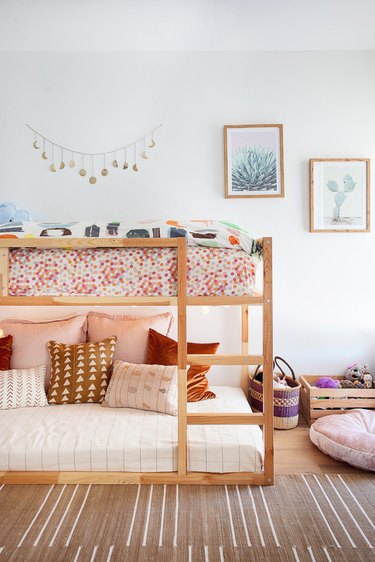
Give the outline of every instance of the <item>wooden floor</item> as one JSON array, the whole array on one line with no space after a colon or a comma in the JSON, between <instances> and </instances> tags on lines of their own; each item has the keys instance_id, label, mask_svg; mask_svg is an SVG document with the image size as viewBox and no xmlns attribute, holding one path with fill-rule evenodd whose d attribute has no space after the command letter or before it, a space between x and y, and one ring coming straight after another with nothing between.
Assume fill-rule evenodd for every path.
<instances>
[{"instance_id":1,"label":"wooden floor","mask_svg":"<svg viewBox=\"0 0 375 562\"><path fill-rule=\"evenodd\" d=\"M358 470L345 463L339 462L324 454L310 441L309 434L309 426L300 414L299 426L294 429L288 430L275 430L275 471L276 475L300 474L321 474L340 473L363 474L363 471Z\"/></svg>"}]
</instances>

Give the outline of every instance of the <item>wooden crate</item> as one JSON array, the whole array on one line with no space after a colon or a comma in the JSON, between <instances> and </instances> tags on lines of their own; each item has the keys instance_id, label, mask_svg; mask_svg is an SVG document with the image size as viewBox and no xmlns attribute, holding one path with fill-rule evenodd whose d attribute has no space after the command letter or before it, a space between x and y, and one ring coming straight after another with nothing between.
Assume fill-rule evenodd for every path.
<instances>
[{"instance_id":1,"label":"wooden crate","mask_svg":"<svg viewBox=\"0 0 375 562\"><path fill-rule=\"evenodd\" d=\"M301 385L300 405L301 403L301 413L310 425L317 419L323 416L334 414L341 414L351 409L358 408L375 409L375 388L369 389L334 389L318 388L314 387L314 383L322 376L329 376L334 379L338 380L342 380L344 376L318 375L304 375L299 378Z\"/></svg>"}]
</instances>

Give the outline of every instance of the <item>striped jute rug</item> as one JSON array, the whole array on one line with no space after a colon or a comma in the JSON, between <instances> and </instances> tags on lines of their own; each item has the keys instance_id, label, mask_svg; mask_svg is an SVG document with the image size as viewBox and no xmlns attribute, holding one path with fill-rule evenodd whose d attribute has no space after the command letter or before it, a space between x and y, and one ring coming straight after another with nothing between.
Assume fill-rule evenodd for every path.
<instances>
[{"instance_id":1,"label":"striped jute rug","mask_svg":"<svg viewBox=\"0 0 375 562\"><path fill-rule=\"evenodd\" d=\"M24 485L0 485L0 561L58 561L67 562L164 561L209 562L248 561L302 562L375 561L375 480L370 474L357 475L309 475L278 477L275 487L266 488L243 486L176 486Z\"/></svg>"}]
</instances>

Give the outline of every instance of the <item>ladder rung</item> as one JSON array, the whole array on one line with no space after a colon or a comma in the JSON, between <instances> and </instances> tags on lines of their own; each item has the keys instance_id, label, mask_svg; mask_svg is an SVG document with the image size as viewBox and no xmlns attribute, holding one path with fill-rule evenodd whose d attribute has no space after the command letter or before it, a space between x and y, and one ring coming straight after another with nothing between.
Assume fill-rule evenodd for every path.
<instances>
[{"instance_id":1,"label":"ladder rung","mask_svg":"<svg viewBox=\"0 0 375 562\"><path fill-rule=\"evenodd\" d=\"M264 415L259 413L191 413L187 415L187 424L190 425L254 425L264 425Z\"/></svg>"},{"instance_id":2,"label":"ladder rung","mask_svg":"<svg viewBox=\"0 0 375 562\"><path fill-rule=\"evenodd\" d=\"M214 354L187 354L187 363L190 365L259 365L263 364L263 355L258 355L236 354L232 355Z\"/></svg>"}]
</instances>

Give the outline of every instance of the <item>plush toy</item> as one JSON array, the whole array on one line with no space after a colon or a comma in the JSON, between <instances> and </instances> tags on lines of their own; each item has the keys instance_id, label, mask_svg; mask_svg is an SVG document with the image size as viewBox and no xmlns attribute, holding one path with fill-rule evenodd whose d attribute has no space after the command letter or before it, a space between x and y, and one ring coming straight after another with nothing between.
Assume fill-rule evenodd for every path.
<instances>
[{"instance_id":1,"label":"plush toy","mask_svg":"<svg viewBox=\"0 0 375 562\"><path fill-rule=\"evenodd\" d=\"M337 380L333 379L330 377L321 377L315 382L315 386L319 388L338 388L340 384L341 383Z\"/></svg>"},{"instance_id":2,"label":"plush toy","mask_svg":"<svg viewBox=\"0 0 375 562\"><path fill-rule=\"evenodd\" d=\"M365 374L364 373L363 380L364 388L371 389L373 385L373 376L369 373Z\"/></svg>"},{"instance_id":3,"label":"plush toy","mask_svg":"<svg viewBox=\"0 0 375 562\"><path fill-rule=\"evenodd\" d=\"M345 373L345 379L353 382L357 381L362 382L363 375L368 373L368 366L366 365L361 365L357 363L352 363L354 364L349 365Z\"/></svg>"},{"instance_id":4,"label":"plush toy","mask_svg":"<svg viewBox=\"0 0 375 562\"><path fill-rule=\"evenodd\" d=\"M0 205L0 224L5 224L10 222L23 221L32 221L31 214L26 210L22 210L18 209L14 203L10 202L6 202L1 204Z\"/></svg>"},{"instance_id":5,"label":"plush toy","mask_svg":"<svg viewBox=\"0 0 375 562\"><path fill-rule=\"evenodd\" d=\"M361 388L360 383L355 383L349 380L344 379L340 381L340 388L345 389L352 388L350 389L357 388Z\"/></svg>"},{"instance_id":6,"label":"plush toy","mask_svg":"<svg viewBox=\"0 0 375 562\"><path fill-rule=\"evenodd\" d=\"M273 387L276 388L284 388L289 386L287 381L286 379L281 377L277 374L274 374L273 379Z\"/></svg>"},{"instance_id":7,"label":"plush toy","mask_svg":"<svg viewBox=\"0 0 375 562\"><path fill-rule=\"evenodd\" d=\"M368 365L361 365L357 363L352 363L347 369L345 373L345 379L341 381L340 386L342 388L372 388L375 381L374 376L370 373L368 369Z\"/></svg>"}]
</instances>

